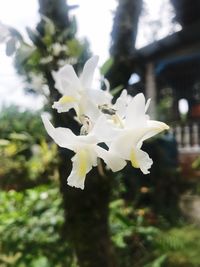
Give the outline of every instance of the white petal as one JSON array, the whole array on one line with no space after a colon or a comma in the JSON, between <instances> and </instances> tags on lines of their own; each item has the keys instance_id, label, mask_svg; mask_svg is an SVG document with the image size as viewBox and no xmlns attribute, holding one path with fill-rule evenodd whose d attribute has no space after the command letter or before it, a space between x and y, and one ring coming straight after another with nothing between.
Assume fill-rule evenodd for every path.
<instances>
[{"instance_id":1,"label":"white petal","mask_svg":"<svg viewBox=\"0 0 200 267\"><path fill-rule=\"evenodd\" d=\"M150 170L151 166L153 163L152 159L150 158L148 154L140 149L136 149L135 151L137 160L139 165L139 167L143 173L144 174L148 174L149 172L149 168Z\"/></svg>"},{"instance_id":2,"label":"white petal","mask_svg":"<svg viewBox=\"0 0 200 267\"><path fill-rule=\"evenodd\" d=\"M85 177L80 177L78 176L76 171L72 170L69 177L68 176L67 182L69 186L79 188L83 190L84 189Z\"/></svg>"},{"instance_id":3,"label":"white petal","mask_svg":"<svg viewBox=\"0 0 200 267\"><path fill-rule=\"evenodd\" d=\"M120 157L126 160L130 160L130 156L131 148L137 144L140 139L140 136L133 134L135 133L131 130L122 130L120 134L115 138L114 138L109 147L109 150L114 153L118 153Z\"/></svg>"},{"instance_id":4,"label":"white petal","mask_svg":"<svg viewBox=\"0 0 200 267\"><path fill-rule=\"evenodd\" d=\"M76 143L76 137L70 129L61 127L55 128L53 126L49 120L45 115L42 115L41 117L47 132L55 142L57 144L61 147L67 148L71 150L74 150L74 146Z\"/></svg>"},{"instance_id":5,"label":"white petal","mask_svg":"<svg viewBox=\"0 0 200 267\"><path fill-rule=\"evenodd\" d=\"M106 116L102 115L97 119L97 120L95 123L93 128L91 132L93 134L96 136L99 142L107 142L111 141L121 133L121 131L117 128L110 122L106 119Z\"/></svg>"},{"instance_id":6,"label":"white petal","mask_svg":"<svg viewBox=\"0 0 200 267\"><path fill-rule=\"evenodd\" d=\"M143 141L156 135L165 130L168 130L169 128L169 126L168 125L164 123L159 121L149 120L147 122L147 126L146 131L143 136L141 140Z\"/></svg>"},{"instance_id":7,"label":"white petal","mask_svg":"<svg viewBox=\"0 0 200 267\"><path fill-rule=\"evenodd\" d=\"M169 128L170 127L166 124L162 122L153 120L149 120L147 123L147 126L150 128L156 128L161 130L159 131L168 130Z\"/></svg>"},{"instance_id":8,"label":"white petal","mask_svg":"<svg viewBox=\"0 0 200 267\"><path fill-rule=\"evenodd\" d=\"M107 79L102 76L102 81L103 81L105 85L105 89L108 93L110 90L110 84L108 80L109 79Z\"/></svg>"},{"instance_id":9,"label":"white petal","mask_svg":"<svg viewBox=\"0 0 200 267\"><path fill-rule=\"evenodd\" d=\"M79 188L84 189L84 186L86 175L92 168L92 167L97 165L97 157L96 152L89 148L87 149L80 149L72 159L73 165L73 167L70 175L67 180L68 184L70 186Z\"/></svg>"},{"instance_id":10,"label":"white petal","mask_svg":"<svg viewBox=\"0 0 200 267\"><path fill-rule=\"evenodd\" d=\"M52 108L56 109L58 113L64 112L68 112L70 109L74 108L76 111L77 107L77 104L73 102L65 103L60 102L60 100L56 102L54 102L54 105L53 103Z\"/></svg>"},{"instance_id":11,"label":"white petal","mask_svg":"<svg viewBox=\"0 0 200 267\"><path fill-rule=\"evenodd\" d=\"M115 104L114 107L116 110L119 116L124 117L126 112L127 104L127 99L128 101L127 95L127 91L128 90L124 89L121 94L117 99Z\"/></svg>"},{"instance_id":12,"label":"white petal","mask_svg":"<svg viewBox=\"0 0 200 267\"><path fill-rule=\"evenodd\" d=\"M82 135L76 136L76 141L78 146L91 145L93 145L97 143L97 139L95 135L91 133L87 135Z\"/></svg>"},{"instance_id":13,"label":"white petal","mask_svg":"<svg viewBox=\"0 0 200 267\"><path fill-rule=\"evenodd\" d=\"M100 104L100 106L104 104L110 104L111 102L111 98L108 92L107 92L100 90L88 89L90 90L85 91L83 95L82 93L82 98L80 103L81 109L80 107L81 113L82 115L86 115L87 116L93 121L97 120L98 118L101 114L99 107Z\"/></svg>"},{"instance_id":14,"label":"white petal","mask_svg":"<svg viewBox=\"0 0 200 267\"><path fill-rule=\"evenodd\" d=\"M98 105L111 104L112 96L111 94L106 91L99 89L100 90L96 89L91 89L87 91L87 97L93 101L91 102L94 102L98 107Z\"/></svg>"},{"instance_id":15,"label":"white petal","mask_svg":"<svg viewBox=\"0 0 200 267\"><path fill-rule=\"evenodd\" d=\"M98 110L98 106L87 96L88 97L82 97L79 103L79 116L83 116L82 115L89 117L91 121L95 121L100 115L101 114L99 108Z\"/></svg>"},{"instance_id":16,"label":"white petal","mask_svg":"<svg viewBox=\"0 0 200 267\"><path fill-rule=\"evenodd\" d=\"M93 80L94 72L98 62L99 58L98 56L94 56L91 58L85 63L82 74L80 75L80 79L81 83L84 88L91 88L92 80Z\"/></svg>"},{"instance_id":17,"label":"white petal","mask_svg":"<svg viewBox=\"0 0 200 267\"><path fill-rule=\"evenodd\" d=\"M55 86L61 94L65 95L69 95L76 96L77 92L77 90L79 90L81 89L81 85L80 81L71 65L65 65L65 66L61 68L58 72L54 72L52 73L55 81Z\"/></svg>"},{"instance_id":18,"label":"white petal","mask_svg":"<svg viewBox=\"0 0 200 267\"><path fill-rule=\"evenodd\" d=\"M145 116L145 99L144 94L140 93L139 93L132 99L128 105L126 113L125 124L126 127L129 128L135 128L144 127L148 118L146 114Z\"/></svg>"},{"instance_id":19,"label":"white petal","mask_svg":"<svg viewBox=\"0 0 200 267\"><path fill-rule=\"evenodd\" d=\"M122 169L126 166L126 161L121 158L116 154L106 150L98 146L96 146L96 150L98 157L104 160L104 161L110 169L114 172L118 171Z\"/></svg>"},{"instance_id":20,"label":"white petal","mask_svg":"<svg viewBox=\"0 0 200 267\"><path fill-rule=\"evenodd\" d=\"M145 108L145 112L147 112L150 105L151 99L152 98L149 98L146 103Z\"/></svg>"},{"instance_id":21,"label":"white petal","mask_svg":"<svg viewBox=\"0 0 200 267\"><path fill-rule=\"evenodd\" d=\"M127 160L130 159L130 154L133 147L141 148L143 141L159 133L164 130L169 128L166 124L161 122L155 121L149 121L148 120L147 127L138 128L134 129L122 129L120 133L114 137L113 136L113 140L111 143L109 148L110 150L116 152L114 153L119 153L120 157Z\"/></svg>"}]
</instances>

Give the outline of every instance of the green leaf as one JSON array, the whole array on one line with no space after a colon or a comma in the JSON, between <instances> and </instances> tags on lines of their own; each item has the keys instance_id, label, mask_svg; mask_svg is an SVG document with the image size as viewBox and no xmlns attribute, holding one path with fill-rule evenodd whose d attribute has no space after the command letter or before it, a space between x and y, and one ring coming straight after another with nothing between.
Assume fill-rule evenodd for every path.
<instances>
[{"instance_id":1,"label":"green leaf","mask_svg":"<svg viewBox=\"0 0 200 267\"><path fill-rule=\"evenodd\" d=\"M43 15L42 14L42 18L45 22L45 34L50 35L54 35L55 33L55 26L52 20L47 17Z\"/></svg>"},{"instance_id":2,"label":"green leaf","mask_svg":"<svg viewBox=\"0 0 200 267\"><path fill-rule=\"evenodd\" d=\"M118 93L124 88L122 87L124 86L120 85L116 87L109 92L114 96Z\"/></svg>"},{"instance_id":3,"label":"green leaf","mask_svg":"<svg viewBox=\"0 0 200 267\"><path fill-rule=\"evenodd\" d=\"M8 145L10 141L6 139L0 139L0 146L7 146Z\"/></svg>"},{"instance_id":4,"label":"green leaf","mask_svg":"<svg viewBox=\"0 0 200 267\"><path fill-rule=\"evenodd\" d=\"M166 261L167 257L167 255L165 254L161 256L156 259L151 263L146 265L145 267L162 267L164 262Z\"/></svg>"},{"instance_id":5,"label":"green leaf","mask_svg":"<svg viewBox=\"0 0 200 267\"><path fill-rule=\"evenodd\" d=\"M12 56L14 53L16 49L16 39L14 38L12 38L8 40L6 44L6 55L8 56Z\"/></svg>"},{"instance_id":6,"label":"green leaf","mask_svg":"<svg viewBox=\"0 0 200 267\"><path fill-rule=\"evenodd\" d=\"M111 58L110 58L104 63L100 69L100 73L104 76L106 75L112 66L114 61L113 60L112 56Z\"/></svg>"},{"instance_id":7,"label":"green leaf","mask_svg":"<svg viewBox=\"0 0 200 267\"><path fill-rule=\"evenodd\" d=\"M35 31L37 30L33 30L29 27L26 27L26 30L28 35L30 39L33 43L34 44L38 47L41 48L45 48L45 46L41 39L41 37L39 33L40 32Z\"/></svg>"},{"instance_id":8,"label":"green leaf","mask_svg":"<svg viewBox=\"0 0 200 267\"><path fill-rule=\"evenodd\" d=\"M31 267L40 267L38 266L43 267L49 267L49 262L47 258L45 257L39 257L39 258L35 260L31 263Z\"/></svg>"},{"instance_id":9,"label":"green leaf","mask_svg":"<svg viewBox=\"0 0 200 267\"><path fill-rule=\"evenodd\" d=\"M27 133L26 134L20 133L16 133L14 132L12 133L8 136L12 139L14 139L24 141L28 140L28 136L29 137Z\"/></svg>"},{"instance_id":10,"label":"green leaf","mask_svg":"<svg viewBox=\"0 0 200 267\"><path fill-rule=\"evenodd\" d=\"M75 57L80 56L83 50L83 48L79 42L75 39L70 39L72 40L67 41L67 44L69 51L70 56Z\"/></svg>"},{"instance_id":11,"label":"green leaf","mask_svg":"<svg viewBox=\"0 0 200 267\"><path fill-rule=\"evenodd\" d=\"M19 62L19 64L23 64L24 62L25 61L29 59L32 55L36 49L34 46L30 46L24 43L22 43L20 47L17 49L15 57L15 61Z\"/></svg>"}]
</instances>

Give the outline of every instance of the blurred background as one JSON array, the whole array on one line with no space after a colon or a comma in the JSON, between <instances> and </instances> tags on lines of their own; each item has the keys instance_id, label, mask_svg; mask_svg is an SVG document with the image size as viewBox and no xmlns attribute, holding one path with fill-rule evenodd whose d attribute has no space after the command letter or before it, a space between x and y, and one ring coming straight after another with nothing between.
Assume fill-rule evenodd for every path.
<instances>
[{"instance_id":1,"label":"blurred background","mask_svg":"<svg viewBox=\"0 0 200 267\"><path fill-rule=\"evenodd\" d=\"M200 104L200 2L185 0L111 0L107 1L77 0L14 0L0 1L0 142L0 267L132 267L200 267L200 261ZM127 88L129 94L133 96L142 91L151 100L150 117L167 122L171 130L150 140L144 144L144 150L148 152L154 163L150 174L145 176L139 171L128 165L122 172L112 173L104 168L103 173L95 168L87 175L85 191L68 187L66 180L71 170L71 152L58 148L47 135L41 121L40 115L45 112L50 115L56 126L70 127L76 133L80 129L73 118L73 114L57 114L51 107L52 103L59 99L60 95L54 87L52 71L71 63L79 74L85 62L92 54L100 55L99 70L94 78L97 84L104 75L110 83L114 98L118 97L123 88ZM102 90L106 85L101 82Z\"/></svg>"}]
</instances>

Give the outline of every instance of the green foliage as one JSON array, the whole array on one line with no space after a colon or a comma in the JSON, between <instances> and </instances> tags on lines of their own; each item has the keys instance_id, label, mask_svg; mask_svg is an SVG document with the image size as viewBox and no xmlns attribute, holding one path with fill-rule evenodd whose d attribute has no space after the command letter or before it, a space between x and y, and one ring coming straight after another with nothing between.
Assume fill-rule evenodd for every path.
<instances>
[{"instance_id":1,"label":"green foliage","mask_svg":"<svg viewBox=\"0 0 200 267\"><path fill-rule=\"evenodd\" d=\"M56 158L57 152L56 144L47 144L44 138L45 138L46 134L43 127L39 112L31 112L29 111L21 112L15 107L3 109L0 115L0 185L4 188L11 189L9 188L21 189L31 187L40 184L46 183L56 178L56 166L57 162Z\"/></svg>"},{"instance_id":2,"label":"green foliage","mask_svg":"<svg viewBox=\"0 0 200 267\"><path fill-rule=\"evenodd\" d=\"M157 227L151 226L148 222L148 215L150 211L147 209L136 209L132 203L127 202L118 199L110 203L110 227L112 240L117 251L118 259L120 266L126 267L133 266L142 267L146 264L156 259L156 256L152 252L153 245L155 241L155 238L159 235L160 231ZM137 263L137 265L133 264Z\"/></svg>"},{"instance_id":3,"label":"green foliage","mask_svg":"<svg viewBox=\"0 0 200 267\"><path fill-rule=\"evenodd\" d=\"M30 111L26 110L27 111L20 111L19 107L14 106L10 106L10 107L2 109L0 115L0 138L6 138L12 133L20 133L18 134L24 133L29 134L30 138L32 138L32 142L38 142L38 141L41 137L46 135L46 132L43 126L42 122L40 118L41 111L35 112Z\"/></svg>"},{"instance_id":4,"label":"green foliage","mask_svg":"<svg viewBox=\"0 0 200 267\"><path fill-rule=\"evenodd\" d=\"M199 228L196 226L189 225L191 226L185 226L178 228L173 228L167 231L163 231L157 238L154 243L157 245L157 254L162 252L167 253L167 263L163 266L170 267L196 267L200 266L200 253L199 255L200 247L200 235Z\"/></svg>"},{"instance_id":5,"label":"green foliage","mask_svg":"<svg viewBox=\"0 0 200 267\"><path fill-rule=\"evenodd\" d=\"M40 113L20 112L15 106L2 111L0 115L0 183L8 191L2 191L0 197L0 267L14 266L19 267L62 267L67 266L76 267L71 250L62 231L64 217L60 195L58 189L58 184L54 184L57 176L57 155L56 146L48 144L44 140L46 134L40 119ZM172 206L177 217L176 207L179 192L177 188L180 184L177 178L176 166L171 167L175 158L170 152L166 153L166 147L170 149L170 144L163 139L153 144L151 150L155 155L155 161L151 176L146 179L141 177L137 178L135 173L127 174L136 181L129 189L129 194L135 197L128 201L123 195L128 190L124 188L115 196L110 204L110 217L109 217L111 237L116 250L119 262L121 267L128 267L132 266L139 267L195 267L200 265L198 253L200 249L199 236L196 228L189 228L185 227L166 230L162 211L168 209L166 217L172 212ZM66 63L74 64L77 71L89 54L87 41L81 43L75 38L76 28L76 22L74 17L68 28L60 30L49 18L43 16L35 31L27 27L27 30L31 43L27 44L22 38L17 46L13 35L7 44L7 54L15 54L15 63L19 73L23 75L30 84L33 82L32 74L41 75L48 85L52 97L48 96L49 103L57 99L58 93L54 88L54 83L51 75L52 70L56 70ZM158 108L159 114L165 114L165 118L161 117L161 121L170 119L169 107L173 104L171 96L167 95L161 102ZM100 70L105 76L113 65L113 59L109 59ZM122 87L118 86L110 93L114 95L118 94ZM144 194L139 191L143 187L148 192ZM38 188L37 184L47 184ZM26 189L36 185L35 189ZM122 72L127 73L126 67ZM167 202L170 197L171 203ZM23 189L25 191L15 192Z\"/></svg>"},{"instance_id":6,"label":"green foliage","mask_svg":"<svg viewBox=\"0 0 200 267\"><path fill-rule=\"evenodd\" d=\"M60 235L63 229L64 217L60 195L58 189L58 185L54 184L50 186L42 186L20 192L12 190L6 192L0 191L0 266L5 267L13 266L20 267L30 266L37 267L51 267L55 266L59 267L70 266L76 267L71 249L67 243L62 239ZM147 209L134 209L133 205L119 199L111 202L110 207L110 223L111 235L119 260L120 266L127 267L131 266L142 267L198 267L200 262L199 254L200 244L200 237L199 228L192 226L184 226L167 230L163 230L159 227L152 226L148 223L147 216L149 212Z\"/></svg>"},{"instance_id":7,"label":"green foliage","mask_svg":"<svg viewBox=\"0 0 200 267\"><path fill-rule=\"evenodd\" d=\"M80 42L76 39L74 39L76 38L72 39L68 41L67 42L67 46L69 50L69 55L72 57L80 57L81 55L84 51L83 51L84 49Z\"/></svg>"},{"instance_id":8,"label":"green foliage","mask_svg":"<svg viewBox=\"0 0 200 267\"><path fill-rule=\"evenodd\" d=\"M156 259L154 260L152 260L154 261L148 264L144 266L146 267L159 267L163 266L163 264L166 260L167 256L165 254L163 255L162 255Z\"/></svg>"},{"instance_id":9,"label":"green foliage","mask_svg":"<svg viewBox=\"0 0 200 267\"><path fill-rule=\"evenodd\" d=\"M37 75L41 75L46 80L46 84L52 89L53 84L49 84L51 79L51 72L56 70L61 67L65 64L69 63L74 65L79 70L79 65L83 65L84 61L88 58L90 54L88 46L88 42L85 40L81 42L75 38L76 28L76 22L74 17L70 23L70 27L65 29L61 30L56 26L52 20L42 15L42 20L38 25L36 30L27 27L27 32L32 44L28 44L24 41L18 46L15 51L15 65L18 72L26 78L29 83L31 88L32 78L33 74ZM33 85L33 88L31 90L37 93L43 93L41 89L41 91L36 90Z\"/></svg>"},{"instance_id":10,"label":"green foliage","mask_svg":"<svg viewBox=\"0 0 200 267\"><path fill-rule=\"evenodd\" d=\"M172 120L173 116L172 111L173 97L169 94L167 95L161 99L156 108L157 112L157 115L160 120L163 121L167 122Z\"/></svg>"},{"instance_id":11,"label":"green foliage","mask_svg":"<svg viewBox=\"0 0 200 267\"><path fill-rule=\"evenodd\" d=\"M197 159L192 163L192 168L198 170L200 169L200 157L195 158Z\"/></svg>"},{"instance_id":12,"label":"green foliage","mask_svg":"<svg viewBox=\"0 0 200 267\"><path fill-rule=\"evenodd\" d=\"M26 62L21 62L21 58L23 55L23 46L21 50L20 48L17 52L16 56L16 60L18 60L18 63L23 63L27 64L25 65L28 71L37 71L38 69L39 63L40 65L40 60L42 56L39 50L35 49L34 51L33 49L33 52L28 58Z\"/></svg>"},{"instance_id":13,"label":"green foliage","mask_svg":"<svg viewBox=\"0 0 200 267\"><path fill-rule=\"evenodd\" d=\"M124 207L125 205L124 201L119 199L118 200L112 201L110 204L110 225L111 229L112 239L115 245L120 248L124 248L126 245L125 240L124 240L126 236L129 236L132 232L134 227L131 220L126 216L130 213L130 208L128 207Z\"/></svg>"},{"instance_id":14,"label":"green foliage","mask_svg":"<svg viewBox=\"0 0 200 267\"><path fill-rule=\"evenodd\" d=\"M13 266L18 267L23 267L27 266L36 267L57 267L72 266L72 252L67 243L61 239L61 233L64 221L64 217L61 198L57 185L50 186L42 186L27 190L23 192L18 192L11 190L7 192L1 191L0 196L0 266L5 267Z\"/></svg>"},{"instance_id":15,"label":"green foliage","mask_svg":"<svg viewBox=\"0 0 200 267\"><path fill-rule=\"evenodd\" d=\"M110 227L111 237L116 250L120 267L127 267L131 266L142 267L196 267L200 266L200 258L199 254L200 248L200 234L198 226L188 225L182 222L178 224L178 221L176 227L168 225L166 226L166 220L159 214L153 214L152 210L148 207L136 208L136 202L132 201L126 201L119 195L125 190L121 184L119 190L121 193L115 194L115 199L110 204ZM142 188L141 192L147 191L147 188Z\"/></svg>"}]
</instances>

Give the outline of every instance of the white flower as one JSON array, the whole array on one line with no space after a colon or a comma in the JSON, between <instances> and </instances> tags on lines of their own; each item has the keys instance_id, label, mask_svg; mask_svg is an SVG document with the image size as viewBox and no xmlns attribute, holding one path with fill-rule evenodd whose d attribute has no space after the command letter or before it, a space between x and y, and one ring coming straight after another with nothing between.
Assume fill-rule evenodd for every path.
<instances>
[{"instance_id":1,"label":"white flower","mask_svg":"<svg viewBox=\"0 0 200 267\"><path fill-rule=\"evenodd\" d=\"M77 58L73 57L70 57L66 59L59 59L57 62L57 63L59 67L63 67L64 65L69 64L73 65L77 64L78 61ZM56 76L56 72L53 72L53 76L55 74Z\"/></svg>"},{"instance_id":2,"label":"white flower","mask_svg":"<svg viewBox=\"0 0 200 267\"><path fill-rule=\"evenodd\" d=\"M29 75L31 79L31 83L32 87L36 90L38 90L44 85L45 81L45 80L42 74L41 73L37 73L37 74L33 72L32 71Z\"/></svg>"},{"instance_id":3,"label":"white flower","mask_svg":"<svg viewBox=\"0 0 200 267\"><path fill-rule=\"evenodd\" d=\"M133 167L138 168L145 174L149 173L149 169L153 162L148 155L148 154L141 149L143 142L147 139L159 133L164 130L169 128L166 124L158 121L150 120L148 115L146 113L150 102L149 99L145 105L145 100L144 95L140 93L133 98L127 106L125 115L124 119L119 117L121 129L119 127L118 133L111 143L109 145L109 150L113 153L118 153L119 157L123 158L125 160L130 160Z\"/></svg>"},{"instance_id":4,"label":"white flower","mask_svg":"<svg viewBox=\"0 0 200 267\"><path fill-rule=\"evenodd\" d=\"M130 95L129 96L126 89L124 89L121 94L117 99L116 102L113 106L113 107L116 111L116 114L122 119L124 119L126 115L127 111L127 109L131 101L135 101L137 98L137 97L133 100L135 98ZM144 112L146 112L147 111L150 104L150 99L148 99L146 104L145 107ZM144 98L143 96L140 97ZM138 95L140 95L139 93Z\"/></svg>"},{"instance_id":5,"label":"white flower","mask_svg":"<svg viewBox=\"0 0 200 267\"><path fill-rule=\"evenodd\" d=\"M46 85L46 81L45 79L41 73L37 73L37 74L33 72L30 72L29 75L31 81L28 84L31 88L37 92L44 94L46 96L50 95L49 94L49 88L47 84Z\"/></svg>"},{"instance_id":6,"label":"white flower","mask_svg":"<svg viewBox=\"0 0 200 267\"><path fill-rule=\"evenodd\" d=\"M74 108L80 121L81 116L87 116L94 121L100 114L100 110L99 112L98 106L102 105L106 103L110 103L111 99L107 93L102 90L98 90L92 89L92 83L95 69L97 65L98 61L98 57L94 56L87 61L79 78L77 76L72 66L71 65L67 65L61 68L58 72L54 72L53 76L55 80L55 86L58 90L63 96L58 101L53 103L53 108L57 109L58 112L66 112L73 108Z\"/></svg>"},{"instance_id":7,"label":"white flower","mask_svg":"<svg viewBox=\"0 0 200 267\"><path fill-rule=\"evenodd\" d=\"M48 133L52 138L60 147L67 148L75 152L75 156L72 158L73 166L70 176L68 178L68 185L83 189L84 189L85 178L86 174L94 167L97 166L97 157L102 158L106 164L110 167L112 171L118 171L122 169L127 163L122 159L118 158L117 154L113 152L110 152L104 149L97 145L98 143L104 140L96 137L96 133L99 129L99 125L101 125L102 117L100 117L96 124L97 127L94 126L92 130L88 135L82 136L77 136L69 129L60 127L55 129L46 116L42 115L42 119L45 127Z\"/></svg>"},{"instance_id":8,"label":"white flower","mask_svg":"<svg viewBox=\"0 0 200 267\"><path fill-rule=\"evenodd\" d=\"M104 105L100 107L102 113L109 115L108 117L107 115L108 120L110 115L112 116L113 123L117 125L122 128L123 128L122 121L125 117L127 108L129 103L130 103L133 98L133 97L127 94L127 90L125 88L117 99L114 105Z\"/></svg>"},{"instance_id":9,"label":"white flower","mask_svg":"<svg viewBox=\"0 0 200 267\"><path fill-rule=\"evenodd\" d=\"M62 45L59 43L54 43L54 45L53 43L51 47L53 55L56 56L60 56L58 55L62 52L68 52L68 49L66 45Z\"/></svg>"},{"instance_id":10,"label":"white flower","mask_svg":"<svg viewBox=\"0 0 200 267\"><path fill-rule=\"evenodd\" d=\"M44 65L48 64L53 61L53 57L50 55L46 57L40 59L40 63Z\"/></svg>"},{"instance_id":11,"label":"white flower","mask_svg":"<svg viewBox=\"0 0 200 267\"><path fill-rule=\"evenodd\" d=\"M143 173L147 174L153 162L149 155L141 149L144 141L164 130L170 128L164 123L153 120L146 114L150 103L150 98L146 104L144 95L140 93L134 97L128 95L126 90L123 90L120 96L113 106L111 102L112 97L108 91L96 90L92 88L92 83L95 69L98 62L98 57L94 56L87 61L80 76L77 76L72 66L68 64L63 67L57 72L53 72L53 76L55 81L55 86L62 96L57 102L54 102L53 107L59 112L68 112L71 108L75 110L78 120L82 125L79 137L75 135L70 129L61 127L55 128L51 123L46 116L42 116L43 123L48 133L58 146L74 151L75 155L72 159L73 168L67 180L69 185L79 188L84 189L85 179L86 175L93 167L97 166L97 159L101 158L113 172L118 171L126 166L126 161L130 161L135 168L140 168ZM54 47L56 54L62 49L58 46ZM100 143L104 143L107 149L101 148Z\"/></svg>"},{"instance_id":12,"label":"white flower","mask_svg":"<svg viewBox=\"0 0 200 267\"><path fill-rule=\"evenodd\" d=\"M132 100L132 96L131 96L127 94L127 90L125 89L124 89L121 94L117 99L115 105L114 103L113 107L116 111L117 115L118 115L122 118L124 118L128 104Z\"/></svg>"}]
</instances>

